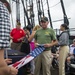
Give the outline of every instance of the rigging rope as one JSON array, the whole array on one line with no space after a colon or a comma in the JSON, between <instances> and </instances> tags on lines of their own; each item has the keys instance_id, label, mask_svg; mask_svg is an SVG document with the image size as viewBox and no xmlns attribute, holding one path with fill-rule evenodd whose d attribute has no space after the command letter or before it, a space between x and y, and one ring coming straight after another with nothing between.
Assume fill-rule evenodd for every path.
<instances>
[{"instance_id":1,"label":"rigging rope","mask_svg":"<svg viewBox=\"0 0 75 75\"><path fill-rule=\"evenodd\" d=\"M58 5L59 4L61 3L59 2L54 5L48 8L52 8Z\"/></svg>"}]
</instances>

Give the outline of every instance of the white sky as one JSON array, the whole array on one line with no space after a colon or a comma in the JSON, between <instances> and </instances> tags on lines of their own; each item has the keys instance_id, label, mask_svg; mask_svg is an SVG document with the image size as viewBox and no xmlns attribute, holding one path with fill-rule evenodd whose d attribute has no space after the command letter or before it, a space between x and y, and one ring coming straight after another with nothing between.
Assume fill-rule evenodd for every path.
<instances>
[{"instance_id":1,"label":"white sky","mask_svg":"<svg viewBox=\"0 0 75 75\"><path fill-rule=\"evenodd\" d=\"M72 18L70 19L69 20L69 24L70 28L75 28L75 24L74 26L75 22L74 23L75 19L75 0L63 0L66 13L68 18ZM63 15L62 10L60 2L57 6L53 7L52 6L58 3L59 2L61 1L59 0L49 0L49 6L51 7L53 8L50 8L51 17L52 21L59 20L59 19L63 19ZM12 6L11 4L12 10L12 14L14 27L15 27L16 15L15 10L16 10L15 6L15 2L14 1ZM57 29L55 28L59 29L61 23L62 25L63 21L58 21L60 22L52 22L54 30L55 29ZM24 19L23 15L24 17L23 10L22 6L21 4L21 8L20 11L21 9L20 15L21 19L22 27L24 27L24 20L22 19ZM37 11L35 1L37 0L34 0L34 5L35 9L34 7L35 15L35 21L36 19L35 24L37 25L38 24L37 17L38 19L37 15ZM47 15L48 17L47 10L46 0L43 0L44 8L46 17Z\"/></svg>"}]
</instances>

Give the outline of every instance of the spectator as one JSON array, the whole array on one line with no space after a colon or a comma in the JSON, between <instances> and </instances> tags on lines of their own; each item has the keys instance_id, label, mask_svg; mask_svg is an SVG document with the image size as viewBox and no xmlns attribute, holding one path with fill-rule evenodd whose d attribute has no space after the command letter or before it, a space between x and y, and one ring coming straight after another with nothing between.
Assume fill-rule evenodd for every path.
<instances>
[{"instance_id":1,"label":"spectator","mask_svg":"<svg viewBox=\"0 0 75 75\"><path fill-rule=\"evenodd\" d=\"M33 28L32 33L28 39L28 40L30 43L30 51L33 51L35 47L34 40L34 38L33 38L35 34L36 31L41 28L40 25L37 25ZM34 60L32 60L31 63L31 75L34 75L34 71L35 67L34 64Z\"/></svg>"},{"instance_id":2,"label":"spectator","mask_svg":"<svg viewBox=\"0 0 75 75\"><path fill-rule=\"evenodd\" d=\"M29 35L30 37L30 32L28 28L26 27L23 28L26 34L26 35L23 40L22 42L21 49L20 51L26 53L24 54L29 54L30 52L30 46L28 41Z\"/></svg>"},{"instance_id":3,"label":"spectator","mask_svg":"<svg viewBox=\"0 0 75 75\"><path fill-rule=\"evenodd\" d=\"M74 59L75 59L74 54L75 56L75 38L73 41L73 44L70 45L70 49L68 59L67 57L67 61L69 64L71 60Z\"/></svg>"},{"instance_id":4,"label":"spectator","mask_svg":"<svg viewBox=\"0 0 75 75\"><path fill-rule=\"evenodd\" d=\"M10 40L9 42L10 30L10 20L9 16L10 14L8 13L11 13L10 7L9 3L5 0L0 0L0 75L17 75L18 71L18 70L13 67L8 67L7 64L4 59L4 49L8 48L9 46Z\"/></svg>"},{"instance_id":5,"label":"spectator","mask_svg":"<svg viewBox=\"0 0 75 75\"><path fill-rule=\"evenodd\" d=\"M43 74L41 75L52 75L50 73L51 59L51 47L56 44L57 44L55 33L53 29L49 28L47 28L49 21L48 23L48 18L46 17L42 17L41 19L41 23L40 23L42 28L41 28L38 30L36 32L34 37L35 41L35 46L37 47L38 44L44 44L44 47L47 48L43 51L45 52L43 52L38 56L35 58L35 68L34 75L40 75L40 70L42 65L42 72ZM52 42L53 41L55 42Z\"/></svg>"},{"instance_id":6,"label":"spectator","mask_svg":"<svg viewBox=\"0 0 75 75\"><path fill-rule=\"evenodd\" d=\"M67 30L68 28L66 24L61 24L60 29L62 32L59 37L59 43L58 43L60 47L59 50L59 75L65 75L65 62L67 55L68 57L69 49L69 35Z\"/></svg>"},{"instance_id":7,"label":"spectator","mask_svg":"<svg viewBox=\"0 0 75 75\"><path fill-rule=\"evenodd\" d=\"M70 45L70 55L73 55L74 54L75 44L75 39L73 39L73 44Z\"/></svg>"},{"instance_id":8,"label":"spectator","mask_svg":"<svg viewBox=\"0 0 75 75\"><path fill-rule=\"evenodd\" d=\"M30 27L29 29L27 25L26 27L23 28L26 34L26 35L23 40L22 43L20 51L26 54L26 55L30 53L30 46L28 40L28 39L30 35ZM30 62L28 63L23 67L25 68L27 73L30 73Z\"/></svg>"},{"instance_id":9,"label":"spectator","mask_svg":"<svg viewBox=\"0 0 75 75\"><path fill-rule=\"evenodd\" d=\"M13 42L11 44L11 49L16 50L20 50L20 49L22 42L23 38L24 40L25 34L25 33L23 29L21 29L21 24L18 22L16 26L16 28L12 29L11 33L10 34L10 38L11 38Z\"/></svg>"}]
</instances>

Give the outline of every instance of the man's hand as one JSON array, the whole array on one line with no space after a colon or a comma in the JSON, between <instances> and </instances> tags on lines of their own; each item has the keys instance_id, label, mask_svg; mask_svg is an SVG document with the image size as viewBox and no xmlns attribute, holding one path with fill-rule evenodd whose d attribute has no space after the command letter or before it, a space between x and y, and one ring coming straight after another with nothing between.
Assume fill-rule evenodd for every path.
<instances>
[{"instance_id":1,"label":"man's hand","mask_svg":"<svg viewBox=\"0 0 75 75\"><path fill-rule=\"evenodd\" d=\"M17 41L21 41L21 39L17 39Z\"/></svg>"},{"instance_id":2,"label":"man's hand","mask_svg":"<svg viewBox=\"0 0 75 75\"><path fill-rule=\"evenodd\" d=\"M52 47L52 44L44 44L44 47Z\"/></svg>"},{"instance_id":3,"label":"man's hand","mask_svg":"<svg viewBox=\"0 0 75 75\"><path fill-rule=\"evenodd\" d=\"M35 47L38 47L39 44L37 43L35 43Z\"/></svg>"},{"instance_id":4,"label":"man's hand","mask_svg":"<svg viewBox=\"0 0 75 75\"><path fill-rule=\"evenodd\" d=\"M16 40L21 41L25 38L23 37Z\"/></svg>"}]
</instances>

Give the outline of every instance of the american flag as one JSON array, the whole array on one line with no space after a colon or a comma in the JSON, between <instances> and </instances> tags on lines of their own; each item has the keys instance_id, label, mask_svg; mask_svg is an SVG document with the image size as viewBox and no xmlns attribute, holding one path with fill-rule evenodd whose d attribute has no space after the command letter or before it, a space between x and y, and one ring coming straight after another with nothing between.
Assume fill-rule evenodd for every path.
<instances>
[{"instance_id":1,"label":"american flag","mask_svg":"<svg viewBox=\"0 0 75 75\"><path fill-rule=\"evenodd\" d=\"M16 68L17 69L18 69L25 65L36 57L45 50L44 46L42 45L40 45L36 48L26 56L20 60L8 66L12 66Z\"/></svg>"}]
</instances>

